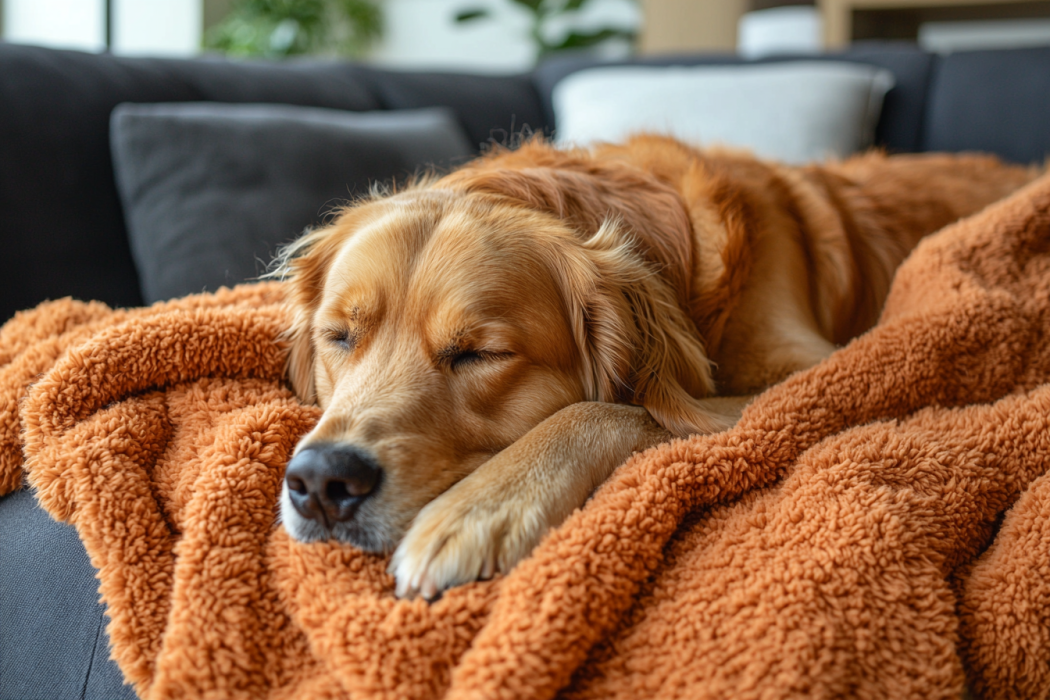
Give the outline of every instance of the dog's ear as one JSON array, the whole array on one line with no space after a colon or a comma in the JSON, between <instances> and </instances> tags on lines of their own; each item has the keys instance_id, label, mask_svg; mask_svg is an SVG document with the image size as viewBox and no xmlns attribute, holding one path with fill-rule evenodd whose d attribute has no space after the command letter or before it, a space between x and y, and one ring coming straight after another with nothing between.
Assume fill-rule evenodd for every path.
<instances>
[{"instance_id":1,"label":"dog's ear","mask_svg":"<svg viewBox=\"0 0 1050 700\"><path fill-rule=\"evenodd\" d=\"M288 346L288 351L286 373L292 387L299 399L305 403L316 403L316 393L313 340L311 330L310 315L300 310L296 310L292 326L288 331L284 339Z\"/></svg>"},{"instance_id":2,"label":"dog's ear","mask_svg":"<svg viewBox=\"0 0 1050 700\"><path fill-rule=\"evenodd\" d=\"M315 358L313 335L313 317L319 305L328 269L340 246L349 237L351 228L345 217L330 226L309 232L281 249L271 276L287 280L289 285L288 300L293 310L292 324L282 339L288 348L286 374L297 396L305 403L316 403Z\"/></svg>"},{"instance_id":3,"label":"dog's ear","mask_svg":"<svg viewBox=\"0 0 1050 700\"><path fill-rule=\"evenodd\" d=\"M596 234L562 257L562 267L558 271L583 364L585 386L591 400L634 403L645 407L660 425L676 436L717 432L730 426L726 419L700 406L696 399L715 393L710 364L695 326L683 310L672 287L641 257L630 234L615 222L606 222Z\"/></svg>"}]
</instances>

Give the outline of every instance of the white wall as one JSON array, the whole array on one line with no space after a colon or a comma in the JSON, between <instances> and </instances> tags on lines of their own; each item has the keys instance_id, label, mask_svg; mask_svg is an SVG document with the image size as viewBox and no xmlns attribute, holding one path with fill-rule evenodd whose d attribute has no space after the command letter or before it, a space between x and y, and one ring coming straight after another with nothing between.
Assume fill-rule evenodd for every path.
<instances>
[{"instance_id":1,"label":"white wall","mask_svg":"<svg viewBox=\"0 0 1050 700\"><path fill-rule=\"evenodd\" d=\"M391 67L449 69L471 68L487 72L516 71L531 65L534 59L534 52L527 36L529 25L527 11L504 0L388 0L384 3L385 29L383 38L371 56L371 61ZM494 17L457 25L453 19L458 11L474 7L487 9Z\"/></svg>"},{"instance_id":2,"label":"white wall","mask_svg":"<svg viewBox=\"0 0 1050 700\"><path fill-rule=\"evenodd\" d=\"M117 54L132 55L189 56L199 52L202 21L202 0L113 0L112 51ZM11 42L90 51L105 50L105 0L3 0L3 19L4 39Z\"/></svg>"},{"instance_id":3,"label":"white wall","mask_svg":"<svg viewBox=\"0 0 1050 700\"><path fill-rule=\"evenodd\" d=\"M181 56L192 56L200 52L202 25L202 0L113 0L113 53L124 55Z\"/></svg>"},{"instance_id":4,"label":"white wall","mask_svg":"<svg viewBox=\"0 0 1050 700\"><path fill-rule=\"evenodd\" d=\"M3 16L4 39L10 42L32 44L60 48L100 51L105 48L104 0L3 0Z\"/></svg>"},{"instance_id":5,"label":"white wall","mask_svg":"<svg viewBox=\"0 0 1050 700\"><path fill-rule=\"evenodd\" d=\"M527 11L508 0L384 0L386 27L384 37L371 56L373 62L390 67L442 70L454 70L493 73L524 71L532 67L536 58L536 50L529 36L530 17ZM580 29L592 29L607 26L639 28L642 16L637 5L629 0L591 0L582 13L550 25L551 33L567 32L569 23ZM490 17L458 25L454 20L458 12L476 8L489 10Z\"/></svg>"}]
</instances>

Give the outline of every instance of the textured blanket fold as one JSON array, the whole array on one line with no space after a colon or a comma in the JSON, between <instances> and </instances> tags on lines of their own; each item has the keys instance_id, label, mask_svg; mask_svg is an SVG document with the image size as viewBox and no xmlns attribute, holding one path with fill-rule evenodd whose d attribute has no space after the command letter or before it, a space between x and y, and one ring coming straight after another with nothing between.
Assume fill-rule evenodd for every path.
<instances>
[{"instance_id":1,"label":"textured blanket fold","mask_svg":"<svg viewBox=\"0 0 1050 700\"><path fill-rule=\"evenodd\" d=\"M396 601L384 558L333 544L299 545L276 524L276 502L283 466L296 441L317 419L318 409L300 405L283 384L279 333L286 323L279 284L262 284L125 312L63 299L18 316L0 331L0 494L20 487L23 453L26 479L50 514L75 525L96 569L108 611L113 656L143 698L496 698L787 697L958 698L966 685L980 698L1046 698L1050 692L1050 207L1050 177L1044 177L1012 197L925 240L899 271L879 325L827 360L760 395L732 431L663 445L633 458L507 577L453 589L435 603Z\"/></svg>"}]
</instances>

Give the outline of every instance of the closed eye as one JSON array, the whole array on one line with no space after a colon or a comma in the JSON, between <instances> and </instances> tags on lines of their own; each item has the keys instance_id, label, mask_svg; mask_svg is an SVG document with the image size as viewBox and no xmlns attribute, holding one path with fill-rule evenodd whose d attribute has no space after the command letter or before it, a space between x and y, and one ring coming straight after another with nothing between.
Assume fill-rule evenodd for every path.
<instances>
[{"instance_id":1,"label":"closed eye","mask_svg":"<svg viewBox=\"0 0 1050 700\"><path fill-rule=\"evenodd\" d=\"M498 360L509 358L512 354L508 352L498 352L478 350L458 350L447 355L447 365L453 370L461 370L470 367Z\"/></svg>"},{"instance_id":2,"label":"closed eye","mask_svg":"<svg viewBox=\"0 0 1050 700\"><path fill-rule=\"evenodd\" d=\"M479 351L464 351L456 354L451 357L449 363L452 369L461 369L469 365L476 364L484 361L485 357Z\"/></svg>"},{"instance_id":3,"label":"closed eye","mask_svg":"<svg viewBox=\"0 0 1050 700\"><path fill-rule=\"evenodd\" d=\"M345 352L351 351L356 344L356 335L345 328L341 329L334 328L325 331L324 336L328 343Z\"/></svg>"}]
</instances>

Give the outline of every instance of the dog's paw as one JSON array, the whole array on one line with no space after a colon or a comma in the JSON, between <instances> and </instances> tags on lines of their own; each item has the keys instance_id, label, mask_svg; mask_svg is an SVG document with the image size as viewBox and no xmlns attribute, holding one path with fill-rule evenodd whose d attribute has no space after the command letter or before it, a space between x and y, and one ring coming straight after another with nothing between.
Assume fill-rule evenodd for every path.
<instances>
[{"instance_id":1,"label":"dog's paw","mask_svg":"<svg viewBox=\"0 0 1050 700\"><path fill-rule=\"evenodd\" d=\"M532 550L551 526L536 506L530 506L517 499L490 500L464 489L465 493L458 493L455 486L422 509L393 555L389 569L396 579L396 595L401 598L423 597L431 601L450 587L492 577L496 573L506 573Z\"/></svg>"}]
</instances>

